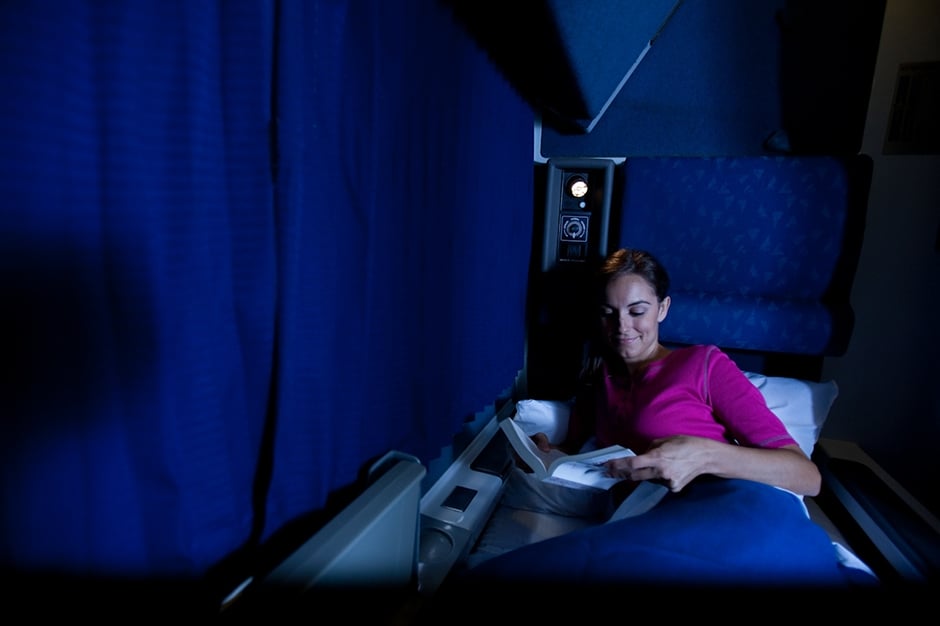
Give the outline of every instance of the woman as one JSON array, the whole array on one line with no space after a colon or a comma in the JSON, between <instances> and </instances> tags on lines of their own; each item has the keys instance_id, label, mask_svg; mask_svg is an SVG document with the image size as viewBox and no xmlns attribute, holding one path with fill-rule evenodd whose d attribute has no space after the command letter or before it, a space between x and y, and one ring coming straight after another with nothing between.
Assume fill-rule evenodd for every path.
<instances>
[{"instance_id":1,"label":"woman","mask_svg":"<svg viewBox=\"0 0 940 626\"><path fill-rule=\"evenodd\" d=\"M545 483L518 466L508 478L502 504L514 511L500 523L511 524L522 511L544 512L577 522L550 537L507 549L484 537L486 551L457 584L490 583L553 583L588 589L630 581L648 590L662 586L672 596L678 585L799 587L840 586L850 584L827 534L809 518L801 497L820 492L821 474L766 403L762 395L724 351L710 344L669 349L659 343L659 326L670 312L669 279L666 270L649 252L622 248L605 259L599 272L599 351L583 375L584 388L569 419L567 436L560 449L574 453L592 439L598 448L620 443L638 454L607 462L608 472L624 480L604 494ZM550 448L547 435L538 433L532 437L544 451ZM639 497L626 499L612 514L610 506L631 491Z\"/></svg>"},{"instance_id":2,"label":"woman","mask_svg":"<svg viewBox=\"0 0 940 626\"><path fill-rule=\"evenodd\" d=\"M661 588L672 597L680 586L811 588L856 584L845 571L826 532L810 519L801 497L818 494L822 481L816 465L806 456L756 388L726 353L713 345L693 345L670 350L659 342L659 327L669 312L669 275L654 256L642 250L622 249L611 254L601 265L597 290L600 318L597 356L584 371L582 388L568 422L567 435L560 448L569 453L581 450L586 442L602 448L617 443L638 454L606 462L608 473L625 479L603 494L546 483L518 466L509 476L499 518L491 522L494 537L526 532L531 513L550 513L551 531L521 546L503 545L485 533L474 561L456 586L529 582L579 586L579 590L607 589L606 584L635 583L646 591ZM532 437L544 451L550 448L547 435L539 432ZM621 496L635 494L618 505Z\"/></svg>"},{"instance_id":3,"label":"woman","mask_svg":"<svg viewBox=\"0 0 940 626\"><path fill-rule=\"evenodd\" d=\"M593 435L599 448L616 443L637 451L637 455L607 462L608 473L634 482L646 480L660 482L676 493L700 475L745 479L777 486L801 495L818 495L822 480L816 465L808 459L754 386L726 353L712 345L695 345L671 350L659 343L659 326L668 316L670 302L668 273L653 255L642 250L620 249L605 258L599 273L600 353L585 373L586 393L581 394L569 422L568 436L561 448L569 452L577 451ZM542 449L549 449L548 437L541 432L532 437Z\"/></svg>"}]
</instances>

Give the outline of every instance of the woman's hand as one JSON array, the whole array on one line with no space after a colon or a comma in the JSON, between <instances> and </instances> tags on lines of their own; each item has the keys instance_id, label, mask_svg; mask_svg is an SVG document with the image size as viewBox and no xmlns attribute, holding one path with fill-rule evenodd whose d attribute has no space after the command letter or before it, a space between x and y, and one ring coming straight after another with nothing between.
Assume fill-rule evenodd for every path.
<instances>
[{"instance_id":1,"label":"woman's hand","mask_svg":"<svg viewBox=\"0 0 940 626\"><path fill-rule=\"evenodd\" d=\"M619 458L606 462L607 471L613 476L635 481L648 480L661 483L674 492L680 491L699 475L707 474L728 478L740 478L781 487L800 495L814 496L820 492L821 478L818 468L795 444L773 449L747 447L704 438L681 435L655 440L645 453L636 456Z\"/></svg>"},{"instance_id":2,"label":"woman's hand","mask_svg":"<svg viewBox=\"0 0 940 626\"><path fill-rule=\"evenodd\" d=\"M706 473L714 446L728 445L710 439L680 435L654 441L646 452L639 455L614 459L606 463L607 470L612 476L637 481L648 480L666 485L673 492L679 491L702 473Z\"/></svg>"},{"instance_id":3,"label":"woman's hand","mask_svg":"<svg viewBox=\"0 0 940 626\"><path fill-rule=\"evenodd\" d=\"M546 452L550 452L554 447L550 442L549 438L546 433L542 432L538 432L531 436L531 438L536 445L541 451Z\"/></svg>"},{"instance_id":4,"label":"woman's hand","mask_svg":"<svg viewBox=\"0 0 940 626\"><path fill-rule=\"evenodd\" d=\"M531 436L530 438L542 452L550 452L558 447L552 445L547 435L543 432L538 432ZM511 448L512 455L516 466L528 473L532 473L532 470L518 454L515 450Z\"/></svg>"}]
</instances>

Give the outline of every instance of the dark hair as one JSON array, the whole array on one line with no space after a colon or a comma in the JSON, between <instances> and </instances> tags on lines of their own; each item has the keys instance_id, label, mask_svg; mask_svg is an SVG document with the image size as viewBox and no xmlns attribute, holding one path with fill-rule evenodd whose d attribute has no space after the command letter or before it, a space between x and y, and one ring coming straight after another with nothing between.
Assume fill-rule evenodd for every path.
<instances>
[{"instance_id":1,"label":"dark hair","mask_svg":"<svg viewBox=\"0 0 940 626\"><path fill-rule=\"evenodd\" d=\"M628 248L621 248L611 253L601 261L595 273L595 298L597 303L602 303L606 297L606 286L616 278L628 274L635 274L645 279L652 287L660 302L669 294L670 280L668 272L653 254L643 250ZM582 386L589 388L593 377L603 362L607 361L611 370L620 370L626 374L623 364L611 351L605 340L597 335L601 329L598 323L594 338L588 342L579 379Z\"/></svg>"},{"instance_id":2,"label":"dark hair","mask_svg":"<svg viewBox=\"0 0 940 626\"><path fill-rule=\"evenodd\" d=\"M627 248L622 248L609 254L599 267L597 274L597 288L596 297L602 298L607 285L614 279L625 274L637 274L646 280L653 288L657 298L661 301L669 294L670 280L668 273L664 266L649 252L642 250Z\"/></svg>"}]
</instances>

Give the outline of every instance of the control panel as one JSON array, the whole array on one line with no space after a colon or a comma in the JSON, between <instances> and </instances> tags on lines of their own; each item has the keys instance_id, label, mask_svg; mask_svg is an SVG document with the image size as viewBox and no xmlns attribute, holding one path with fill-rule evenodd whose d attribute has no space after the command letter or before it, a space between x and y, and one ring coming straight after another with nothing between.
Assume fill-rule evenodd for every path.
<instances>
[{"instance_id":1,"label":"control panel","mask_svg":"<svg viewBox=\"0 0 940 626\"><path fill-rule=\"evenodd\" d=\"M553 159L548 162L545 203L542 271L549 271L558 264L579 263L605 255L607 245L611 196L614 174L614 162L608 159Z\"/></svg>"}]
</instances>

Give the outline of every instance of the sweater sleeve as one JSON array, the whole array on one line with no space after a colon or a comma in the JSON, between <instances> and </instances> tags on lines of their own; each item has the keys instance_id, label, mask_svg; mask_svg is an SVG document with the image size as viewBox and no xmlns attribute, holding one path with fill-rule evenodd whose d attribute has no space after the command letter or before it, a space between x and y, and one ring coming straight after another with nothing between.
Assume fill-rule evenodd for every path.
<instances>
[{"instance_id":1,"label":"sweater sleeve","mask_svg":"<svg viewBox=\"0 0 940 626\"><path fill-rule=\"evenodd\" d=\"M705 364L705 389L714 412L715 418L724 424L739 444L750 447L773 448L797 444L796 440L790 435L782 421L769 409L763 395L747 378L734 361L717 347L711 346Z\"/></svg>"}]
</instances>

